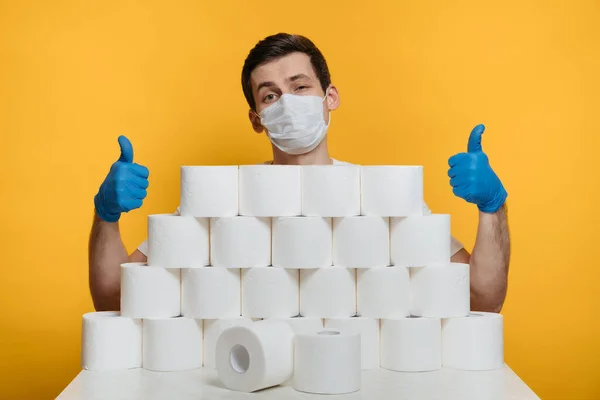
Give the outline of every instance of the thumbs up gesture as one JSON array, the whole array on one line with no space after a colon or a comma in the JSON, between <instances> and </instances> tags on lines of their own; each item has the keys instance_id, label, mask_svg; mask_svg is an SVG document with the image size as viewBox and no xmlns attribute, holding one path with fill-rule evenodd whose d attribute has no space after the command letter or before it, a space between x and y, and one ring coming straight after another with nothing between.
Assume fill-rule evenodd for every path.
<instances>
[{"instance_id":1,"label":"thumbs up gesture","mask_svg":"<svg viewBox=\"0 0 600 400\"><path fill-rule=\"evenodd\" d=\"M122 212L128 212L134 209L141 207L143 200L147 194L149 172L147 168L138 164L133 163L133 148L130 141L124 136L120 136L118 139L121 151L120 157L111 167L109 172L94 199L96 212L101 219L107 222L114 222L118 221Z\"/></svg>"},{"instance_id":2,"label":"thumbs up gesture","mask_svg":"<svg viewBox=\"0 0 600 400\"><path fill-rule=\"evenodd\" d=\"M469 202L477 205L480 211L488 213L495 213L505 202L507 197L507 193L500 180L491 167L487 156L482 150L481 140L485 127L480 124L473 129L470 135L468 143L468 152L456 154L450 158L448 162L450 167L448 174L453 191L455 195Z\"/></svg>"}]
</instances>

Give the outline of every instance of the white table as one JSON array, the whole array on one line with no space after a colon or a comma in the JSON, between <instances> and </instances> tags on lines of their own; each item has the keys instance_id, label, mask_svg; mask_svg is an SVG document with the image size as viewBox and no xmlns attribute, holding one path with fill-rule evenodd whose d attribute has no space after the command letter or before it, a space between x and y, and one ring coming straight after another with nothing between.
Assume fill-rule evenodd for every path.
<instances>
[{"instance_id":1,"label":"white table","mask_svg":"<svg viewBox=\"0 0 600 400\"><path fill-rule=\"evenodd\" d=\"M388 371L383 369L363 371L361 390L344 396L338 395L320 396L297 392L291 387L290 383L249 394L225 389L214 370L201 369L179 372L154 372L142 369L102 372L82 370L57 398L59 400L131 400L135 399L146 400L168 399L185 400L200 400L241 399L251 397L268 400L325 398L329 400L341 398L348 399L435 400L527 400L540 398L506 365L503 369L493 371L475 372L459 371L447 369L423 373L403 373Z\"/></svg>"}]
</instances>

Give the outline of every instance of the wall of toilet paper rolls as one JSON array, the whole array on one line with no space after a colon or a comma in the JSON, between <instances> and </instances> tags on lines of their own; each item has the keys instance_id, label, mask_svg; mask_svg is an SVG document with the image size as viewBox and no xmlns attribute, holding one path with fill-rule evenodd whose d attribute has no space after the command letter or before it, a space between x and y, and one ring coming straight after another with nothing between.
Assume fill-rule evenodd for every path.
<instances>
[{"instance_id":1,"label":"wall of toilet paper rolls","mask_svg":"<svg viewBox=\"0 0 600 400\"><path fill-rule=\"evenodd\" d=\"M498 314L470 313L469 265L450 262L450 215L423 215L421 167L289 166L181 167L181 215L152 215L148 216L149 255L147 264L131 263L121 265L121 313L87 313L83 320L82 367L94 370L142 368L158 371L175 371L203 367L216 369L225 385L233 390L254 391L293 379L295 389L311 393L347 393L357 390L356 371L381 368L397 371L431 371L444 366L469 370L496 369L503 365L503 320ZM289 346L296 340L296 358ZM262 360L260 365L250 363L251 358ZM333 368L338 372L334 377L326 372Z\"/></svg>"}]
</instances>

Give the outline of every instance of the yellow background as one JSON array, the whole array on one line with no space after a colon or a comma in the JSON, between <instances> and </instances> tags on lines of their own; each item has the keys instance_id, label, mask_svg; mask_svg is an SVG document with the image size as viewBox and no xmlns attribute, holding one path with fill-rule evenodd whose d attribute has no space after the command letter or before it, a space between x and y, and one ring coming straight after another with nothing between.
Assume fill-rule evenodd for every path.
<instances>
[{"instance_id":1,"label":"yellow background","mask_svg":"<svg viewBox=\"0 0 600 400\"><path fill-rule=\"evenodd\" d=\"M0 6L0 189L2 274L0 292L0 398L51 398L57 395L79 371L80 315L93 309L88 289L87 242L93 214L93 196L118 154L117 135L126 134L135 146L135 160L151 169L149 194L143 208L122 217L123 240L130 251L145 238L147 214L174 211L179 201L179 166L183 164L252 164L271 158L267 139L252 132L240 84L241 65L250 48L264 36L281 31L305 34L325 53L343 105L333 114L329 140L333 157L362 164L424 164L426 200L434 212L452 213L453 231L471 250L477 227L476 208L453 196L446 174L448 157L466 149L468 135L475 123L487 124L482 146L508 190L513 248L508 297L505 307L506 361L543 399L599 399L600 391L598 360L600 356L598 234L600 222L595 204L600 193L600 168L593 157L600 147L598 124L600 113L600 4L596 1L415 2L415 1L328 2L162 1L1 1Z\"/></svg>"}]
</instances>

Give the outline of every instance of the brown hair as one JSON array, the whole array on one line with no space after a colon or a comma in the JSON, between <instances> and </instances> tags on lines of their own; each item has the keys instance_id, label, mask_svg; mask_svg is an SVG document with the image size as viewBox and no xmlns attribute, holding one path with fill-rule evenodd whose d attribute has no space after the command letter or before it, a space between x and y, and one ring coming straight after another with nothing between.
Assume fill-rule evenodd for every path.
<instances>
[{"instance_id":1,"label":"brown hair","mask_svg":"<svg viewBox=\"0 0 600 400\"><path fill-rule=\"evenodd\" d=\"M243 93L251 109L256 110L256 103L252 93L250 75L255 68L264 63L275 60L295 52L301 52L307 54L310 58L312 66L320 82L323 91L325 91L331 82L329 70L325 58L315 44L307 38L303 36L284 33L279 33L268 37L258 42L248 55L243 65L241 77Z\"/></svg>"}]
</instances>

